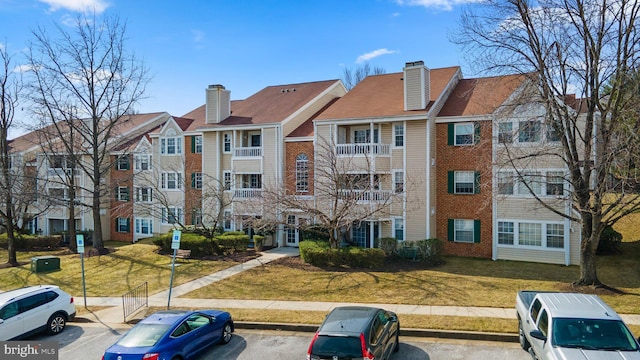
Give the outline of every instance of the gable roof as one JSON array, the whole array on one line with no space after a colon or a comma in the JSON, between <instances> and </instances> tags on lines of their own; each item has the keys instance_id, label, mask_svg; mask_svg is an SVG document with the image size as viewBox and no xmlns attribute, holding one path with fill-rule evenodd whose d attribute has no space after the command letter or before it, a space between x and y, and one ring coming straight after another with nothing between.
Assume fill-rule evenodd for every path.
<instances>
[{"instance_id":1,"label":"gable roof","mask_svg":"<svg viewBox=\"0 0 640 360\"><path fill-rule=\"evenodd\" d=\"M448 97L438 115L439 117L456 116L467 116L491 114L511 96L517 88L521 86L526 78L526 75L506 75L504 76L498 76L481 78L463 79L459 81L452 93Z\"/></svg>"},{"instance_id":2,"label":"gable roof","mask_svg":"<svg viewBox=\"0 0 640 360\"><path fill-rule=\"evenodd\" d=\"M286 119L312 100L338 82L340 80L327 80L322 81L272 86L268 86L244 100L231 101L231 115L217 124L206 124L205 104L184 115L184 118L193 119L196 125L188 127L191 130L224 126L245 125L253 125L277 123Z\"/></svg>"},{"instance_id":3,"label":"gable roof","mask_svg":"<svg viewBox=\"0 0 640 360\"><path fill-rule=\"evenodd\" d=\"M452 80L461 69L457 66L444 68L430 69L430 98L426 109L404 111L404 89L403 72L368 76L359 83L332 106L316 118L320 120L363 118L408 115L427 112Z\"/></svg>"}]
</instances>

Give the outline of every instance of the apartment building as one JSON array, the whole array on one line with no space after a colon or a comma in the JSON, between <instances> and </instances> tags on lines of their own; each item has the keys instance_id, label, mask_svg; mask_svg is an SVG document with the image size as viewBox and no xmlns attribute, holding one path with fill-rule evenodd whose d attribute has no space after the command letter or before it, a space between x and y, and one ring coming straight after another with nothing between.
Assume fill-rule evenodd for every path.
<instances>
[{"instance_id":1,"label":"apartment building","mask_svg":"<svg viewBox=\"0 0 640 360\"><path fill-rule=\"evenodd\" d=\"M369 76L348 92L339 79L266 87L246 99L231 101L231 92L222 85L209 85L205 90L205 104L180 117L160 113L133 115L121 134L129 139L111 151L113 167L105 181L112 194L104 203L103 233L112 240L133 241L169 231L177 225L219 226L225 230L242 230L251 235L261 219L280 224L270 233L273 246L297 246L302 239L300 228L317 220L311 212L277 202L280 195L294 195L299 201L316 208L327 208L331 199L322 190L328 173L323 161L330 158L348 189L337 189L339 199L357 199L351 210L371 214L345 227L341 242L364 247L375 247L380 237L393 237L401 241L438 238L444 241L447 254L485 258L578 264L580 236L577 226L558 214L571 214L564 164L553 159L513 162L513 155L546 146L558 146L557 137L546 127L544 110L530 97L530 103L520 101L531 83L524 75L465 79L459 67L429 68L421 61L406 63L401 72ZM17 160L43 178L70 171L62 153L45 154L38 145L38 138L32 132L12 141ZM68 214L63 202L46 210L33 219L33 229L48 234L68 229ZM92 229L91 215L86 209L75 214L77 229ZM65 198L65 190L50 183L39 184L46 192ZM530 190L552 202L551 209L540 206ZM80 184L87 184L82 174L73 172ZM88 195L81 191L75 195L79 200Z\"/></svg>"}]
</instances>

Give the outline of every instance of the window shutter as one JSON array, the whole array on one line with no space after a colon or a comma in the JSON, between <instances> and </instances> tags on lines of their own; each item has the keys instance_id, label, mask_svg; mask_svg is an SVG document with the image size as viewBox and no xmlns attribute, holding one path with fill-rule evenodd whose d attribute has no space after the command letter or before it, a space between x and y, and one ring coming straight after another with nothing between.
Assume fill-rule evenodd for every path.
<instances>
[{"instance_id":1,"label":"window shutter","mask_svg":"<svg viewBox=\"0 0 640 360\"><path fill-rule=\"evenodd\" d=\"M448 235L448 241L454 241L454 220L452 219L448 219L447 221L448 227L447 225Z\"/></svg>"},{"instance_id":2,"label":"window shutter","mask_svg":"<svg viewBox=\"0 0 640 360\"><path fill-rule=\"evenodd\" d=\"M477 144L480 142L480 136L481 126L480 122L474 122L474 143Z\"/></svg>"},{"instance_id":3,"label":"window shutter","mask_svg":"<svg viewBox=\"0 0 640 360\"><path fill-rule=\"evenodd\" d=\"M196 147L196 136L191 136L191 153L195 153Z\"/></svg>"},{"instance_id":4,"label":"window shutter","mask_svg":"<svg viewBox=\"0 0 640 360\"><path fill-rule=\"evenodd\" d=\"M475 194L479 194L480 192L480 173L479 171L475 171L474 174L474 192Z\"/></svg>"},{"instance_id":5,"label":"window shutter","mask_svg":"<svg viewBox=\"0 0 640 360\"><path fill-rule=\"evenodd\" d=\"M127 218L126 221L126 232L130 232L130 218Z\"/></svg>"},{"instance_id":6,"label":"window shutter","mask_svg":"<svg viewBox=\"0 0 640 360\"><path fill-rule=\"evenodd\" d=\"M161 188L164 189L166 188L166 173L162 173L161 176Z\"/></svg>"},{"instance_id":7,"label":"window shutter","mask_svg":"<svg viewBox=\"0 0 640 360\"><path fill-rule=\"evenodd\" d=\"M196 175L195 173L191 173L191 187L194 188L195 188L196 182Z\"/></svg>"},{"instance_id":8,"label":"window shutter","mask_svg":"<svg viewBox=\"0 0 640 360\"><path fill-rule=\"evenodd\" d=\"M130 188L126 187L128 188L125 188L125 194L126 198L125 199L126 201L130 201L131 198L130 193Z\"/></svg>"},{"instance_id":9,"label":"window shutter","mask_svg":"<svg viewBox=\"0 0 640 360\"><path fill-rule=\"evenodd\" d=\"M452 123L449 123L448 126L448 145L454 145L455 143L455 130L454 126L456 126Z\"/></svg>"},{"instance_id":10,"label":"window shutter","mask_svg":"<svg viewBox=\"0 0 640 360\"><path fill-rule=\"evenodd\" d=\"M450 194L454 193L454 186L455 182L454 175L454 171L448 171L448 180L447 185L448 193L450 193Z\"/></svg>"},{"instance_id":11,"label":"window shutter","mask_svg":"<svg viewBox=\"0 0 640 360\"><path fill-rule=\"evenodd\" d=\"M480 220L474 220L474 243L479 243L481 242L480 233Z\"/></svg>"},{"instance_id":12,"label":"window shutter","mask_svg":"<svg viewBox=\"0 0 640 360\"><path fill-rule=\"evenodd\" d=\"M119 225L119 218L116 218L115 221L115 226L116 232L120 232Z\"/></svg>"}]
</instances>

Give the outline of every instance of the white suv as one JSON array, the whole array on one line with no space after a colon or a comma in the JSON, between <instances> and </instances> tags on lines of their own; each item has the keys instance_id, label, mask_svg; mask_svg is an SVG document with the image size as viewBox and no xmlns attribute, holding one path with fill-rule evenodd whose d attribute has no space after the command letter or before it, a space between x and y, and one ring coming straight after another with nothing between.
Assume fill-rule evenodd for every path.
<instances>
[{"instance_id":1,"label":"white suv","mask_svg":"<svg viewBox=\"0 0 640 360\"><path fill-rule=\"evenodd\" d=\"M73 297L55 286L51 285L42 285L40 286L32 286L0 293L0 341L10 340L23 338L36 333L46 331L50 334L58 334L65 328L66 322L74 319L76 314L75 306Z\"/></svg>"}]
</instances>

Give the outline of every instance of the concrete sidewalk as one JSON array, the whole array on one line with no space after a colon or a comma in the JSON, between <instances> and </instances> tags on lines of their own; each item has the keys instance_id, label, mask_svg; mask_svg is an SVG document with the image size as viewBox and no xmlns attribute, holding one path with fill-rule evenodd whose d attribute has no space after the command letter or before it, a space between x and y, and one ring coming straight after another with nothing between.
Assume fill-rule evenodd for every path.
<instances>
[{"instance_id":1,"label":"concrete sidewalk","mask_svg":"<svg viewBox=\"0 0 640 360\"><path fill-rule=\"evenodd\" d=\"M462 307L452 306L405 305L397 304L376 304L300 301L252 300L224 299L193 299L180 297L192 291L280 258L290 256L299 256L298 248L282 247L263 252L261 257L249 261L175 287L171 291L170 307L207 308L228 308L274 310L295 310L328 312L336 306L359 305L381 307L395 312L402 315L440 315L516 319L515 308ZM118 297L87 297L87 306L105 306L110 308L82 315L82 317L92 321L114 326L126 324L124 317L122 299ZM167 290L149 296L149 306L160 307L167 307L169 291ZM620 314L627 324L640 324L640 315L634 315ZM84 298L76 297L75 301L77 306L84 306ZM127 319L136 318L135 314Z\"/></svg>"}]
</instances>

